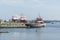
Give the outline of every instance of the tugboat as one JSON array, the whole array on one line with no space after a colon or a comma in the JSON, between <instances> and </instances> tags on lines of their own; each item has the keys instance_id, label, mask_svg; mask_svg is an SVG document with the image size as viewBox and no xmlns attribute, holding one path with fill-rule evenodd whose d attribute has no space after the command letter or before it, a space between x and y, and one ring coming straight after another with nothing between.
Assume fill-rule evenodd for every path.
<instances>
[{"instance_id":1,"label":"tugboat","mask_svg":"<svg viewBox=\"0 0 60 40\"><path fill-rule=\"evenodd\" d=\"M27 24L26 25L32 28L38 28L45 27L45 25L46 25L41 17L40 17L36 18L36 20L34 22Z\"/></svg>"},{"instance_id":2,"label":"tugboat","mask_svg":"<svg viewBox=\"0 0 60 40\"><path fill-rule=\"evenodd\" d=\"M35 23L30 24L33 26L31 27L39 27L37 28L41 27L44 27L45 25L45 24L42 18L37 18L35 22Z\"/></svg>"}]
</instances>

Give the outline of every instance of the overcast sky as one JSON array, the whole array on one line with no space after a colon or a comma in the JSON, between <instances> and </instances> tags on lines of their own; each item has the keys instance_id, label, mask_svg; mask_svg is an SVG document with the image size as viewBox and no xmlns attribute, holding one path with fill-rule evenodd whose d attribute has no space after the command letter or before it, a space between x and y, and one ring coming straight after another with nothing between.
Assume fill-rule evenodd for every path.
<instances>
[{"instance_id":1,"label":"overcast sky","mask_svg":"<svg viewBox=\"0 0 60 40\"><path fill-rule=\"evenodd\" d=\"M17 15L21 15L23 12L23 16L24 15L29 19L33 19L37 17L38 17L38 16L40 12L41 17L45 20L60 20L60 0L0 0L0 19L10 19L12 16Z\"/></svg>"}]
</instances>

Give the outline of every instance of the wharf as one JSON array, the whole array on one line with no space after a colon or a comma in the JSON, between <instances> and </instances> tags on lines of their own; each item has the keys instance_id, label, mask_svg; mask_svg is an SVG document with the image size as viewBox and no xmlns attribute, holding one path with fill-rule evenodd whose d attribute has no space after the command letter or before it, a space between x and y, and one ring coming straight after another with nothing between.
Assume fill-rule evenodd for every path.
<instances>
[{"instance_id":1,"label":"wharf","mask_svg":"<svg viewBox=\"0 0 60 40\"><path fill-rule=\"evenodd\" d=\"M16 22L1 22L0 24L0 28L27 28L26 24L25 26L26 23L22 23L18 22L14 23Z\"/></svg>"}]
</instances>

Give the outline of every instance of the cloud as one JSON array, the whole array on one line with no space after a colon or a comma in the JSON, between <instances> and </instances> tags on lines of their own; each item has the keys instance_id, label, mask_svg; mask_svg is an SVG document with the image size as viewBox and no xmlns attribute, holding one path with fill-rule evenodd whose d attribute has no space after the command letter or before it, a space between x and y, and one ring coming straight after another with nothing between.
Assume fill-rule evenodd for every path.
<instances>
[{"instance_id":1,"label":"cloud","mask_svg":"<svg viewBox=\"0 0 60 40\"><path fill-rule=\"evenodd\" d=\"M60 6L48 6L49 9L60 9Z\"/></svg>"},{"instance_id":2,"label":"cloud","mask_svg":"<svg viewBox=\"0 0 60 40\"><path fill-rule=\"evenodd\" d=\"M37 0L2 0L1 2L0 0L0 5L3 5L14 6L26 7L30 7L34 8L38 7L45 6L47 5L48 1L44 1L44 0L43 1Z\"/></svg>"},{"instance_id":3,"label":"cloud","mask_svg":"<svg viewBox=\"0 0 60 40\"><path fill-rule=\"evenodd\" d=\"M16 6L23 3L23 1L19 0L2 0L0 3L5 5Z\"/></svg>"}]
</instances>

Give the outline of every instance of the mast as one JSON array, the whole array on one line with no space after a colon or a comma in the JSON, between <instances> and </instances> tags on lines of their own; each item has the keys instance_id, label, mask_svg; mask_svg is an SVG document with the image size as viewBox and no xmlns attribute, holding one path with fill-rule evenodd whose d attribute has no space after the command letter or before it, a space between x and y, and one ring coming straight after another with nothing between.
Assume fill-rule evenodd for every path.
<instances>
[{"instance_id":1,"label":"mast","mask_svg":"<svg viewBox=\"0 0 60 40\"><path fill-rule=\"evenodd\" d=\"M38 14L38 18L41 18L40 13Z\"/></svg>"},{"instance_id":2,"label":"mast","mask_svg":"<svg viewBox=\"0 0 60 40\"><path fill-rule=\"evenodd\" d=\"M22 18L23 14L22 12L20 16L21 16Z\"/></svg>"}]
</instances>

